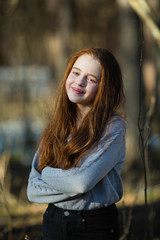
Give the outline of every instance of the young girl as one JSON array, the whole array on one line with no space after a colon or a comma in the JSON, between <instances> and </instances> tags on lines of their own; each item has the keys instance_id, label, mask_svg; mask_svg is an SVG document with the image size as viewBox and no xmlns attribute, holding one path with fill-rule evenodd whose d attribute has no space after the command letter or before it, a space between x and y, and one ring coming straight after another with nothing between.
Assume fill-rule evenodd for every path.
<instances>
[{"instance_id":1,"label":"young girl","mask_svg":"<svg viewBox=\"0 0 160 240\"><path fill-rule=\"evenodd\" d=\"M42 134L38 150L34 157L28 183L27 193L30 201L49 204L43 216L43 240L58 240L62 239L71 240L103 240L118 239L119 235L116 202L120 200L123 192L120 174L125 157L125 131L126 127L125 122L118 113L124 102L123 82L120 68L115 58L109 51L99 48L93 48L78 51L71 59L59 88L54 115L52 120L48 125Z\"/></svg>"}]
</instances>

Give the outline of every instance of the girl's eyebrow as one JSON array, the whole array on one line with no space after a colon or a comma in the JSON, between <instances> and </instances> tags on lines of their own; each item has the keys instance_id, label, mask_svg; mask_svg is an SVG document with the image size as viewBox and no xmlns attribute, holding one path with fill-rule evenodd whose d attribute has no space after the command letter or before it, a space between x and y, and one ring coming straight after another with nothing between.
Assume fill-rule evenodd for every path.
<instances>
[{"instance_id":1,"label":"girl's eyebrow","mask_svg":"<svg viewBox=\"0 0 160 240\"><path fill-rule=\"evenodd\" d=\"M82 70L76 67L71 68L74 69L76 69L80 71Z\"/></svg>"},{"instance_id":2,"label":"girl's eyebrow","mask_svg":"<svg viewBox=\"0 0 160 240\"><path fill-rule=\"evenodd\" d=\"M89 73L88 74L88 75L94 77L96 79L98 78L94 75ZM73 69L77 69L76 70L80 71L82 70L76 67L71 68Z\"/></svg>"}]
</instances>

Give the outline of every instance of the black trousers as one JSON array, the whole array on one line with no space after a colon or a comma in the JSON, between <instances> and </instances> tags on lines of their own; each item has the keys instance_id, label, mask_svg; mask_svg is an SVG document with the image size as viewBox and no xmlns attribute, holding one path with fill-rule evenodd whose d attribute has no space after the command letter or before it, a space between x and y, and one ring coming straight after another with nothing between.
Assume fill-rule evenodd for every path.
<instances>
[{"instance_id":1,"label":"black trousers","mask_svg":"<svg viewBox=\"0 0 160 240\"><path fill-rule=\"evenodd\" d=\"M53 204L49 204L43 216L43 240L119 240L119 230L116 205L114 204L107 207L94 210L77 211L71 210L66 210L59 208L55 207Z\"/></svg>"}]
</instances>

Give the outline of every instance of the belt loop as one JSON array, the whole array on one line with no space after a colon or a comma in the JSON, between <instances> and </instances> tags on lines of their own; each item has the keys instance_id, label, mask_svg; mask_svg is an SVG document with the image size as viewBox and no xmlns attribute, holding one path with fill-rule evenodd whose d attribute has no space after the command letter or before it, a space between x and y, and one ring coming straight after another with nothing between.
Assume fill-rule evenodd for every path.
<instances>
[{"instance_id":1,"label":"belt loop","mask_svg":"<svg viewBox=\"0 0 160 240\"><path fill-rule=\"evenodd\" d=\"M81 225L82 223L82 211L78 211L78 216L77 214L78 220L78 224Z\"/></svg>"},{"instance_id":2,"label":"belt loop","mask_svg":"<svg viewBox=\"0 0 160 240\"><path fill-rule=\"evenodd\" d=\"M85 219L83 215L83 210L79 211L78 212L78 216L77 214L78 220L79 221L77 221L79 225L83 225L81 224L85 225Z\"/></svg>"},{"instance_id":3,"label":"belt loop","mask_svg":"<svg viewBox=\"0 0 160 240\"><path fill-rule=\"evenodd\" d=\"M116 204L113 204L115 212L117 213L118 212Z\"/></svg>"},{"instance_id":4,"label":"belt loop","mask_svg":"<svg viewBox=\"0 0 160 240\"><path fill-rule=\"evenodd\" d=\"M52 217L55 211L55 207L56 208L53 204L49 204L50 209L49 214L50 217Z\"/></svg>"}]
</instances>

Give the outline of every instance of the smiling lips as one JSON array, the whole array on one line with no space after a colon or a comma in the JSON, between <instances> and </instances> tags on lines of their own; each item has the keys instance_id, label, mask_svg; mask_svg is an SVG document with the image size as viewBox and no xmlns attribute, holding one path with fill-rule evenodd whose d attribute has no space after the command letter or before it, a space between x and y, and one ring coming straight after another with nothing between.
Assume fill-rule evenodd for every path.
<instances>
[{"instance_id":1,"label":"smiling lips","mask_svg":"<svg viewBox=\"0 0 160 240\"><path fill-rule=\"evenodd\" d=\"M73 87L72 86L72 91L77 94L84 94L85 92L83 90Z\"/></svg>"}]
</instances>

